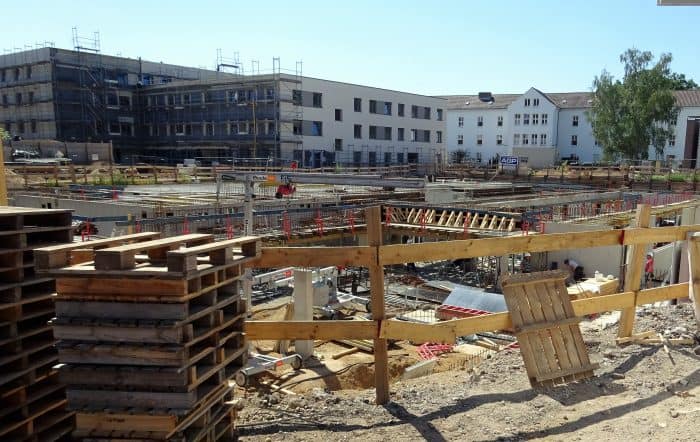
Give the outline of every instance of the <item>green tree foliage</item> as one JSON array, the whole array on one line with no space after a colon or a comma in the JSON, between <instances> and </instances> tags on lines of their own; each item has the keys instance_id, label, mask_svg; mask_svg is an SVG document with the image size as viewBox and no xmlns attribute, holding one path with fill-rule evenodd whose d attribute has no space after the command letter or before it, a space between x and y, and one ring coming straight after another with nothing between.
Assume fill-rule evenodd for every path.
<instances>
[{"instance_id":1,"label":"green tree foliage","mask_svg":"<svg viewBox=\"0 0 700 442\"><path fill-rule=\"evenodd\" d=\"M636 160L648 158L649 145L654 146L657 158L663 157L664 148L668 139L673 133L672 123L679 114L672 91L681 85L691 87L695 84L692 80L686 80L684 75L673 74L670 69L672 54L662 54L655 64L652 52L629 49L619 57L624 67L624 76L622 81L616 79L608 72L603 70L600 76L596 76L593 83L593 104L587 115L592 125L594 136L603 147L606 159L613 160L622 158Z\"/></svg>"},{"instance_id":2,"label":"green tree foliage","mask_svg":"<svg viewBox=\"0 0 700 442\"><path fill-rule=\"evenodd\" d=\"M696 89L700 88L700 86L692 79L686 79L685 74L674 73L670 76L673 82L673 90L683 90Z\"/></svg>"}]
</instances>

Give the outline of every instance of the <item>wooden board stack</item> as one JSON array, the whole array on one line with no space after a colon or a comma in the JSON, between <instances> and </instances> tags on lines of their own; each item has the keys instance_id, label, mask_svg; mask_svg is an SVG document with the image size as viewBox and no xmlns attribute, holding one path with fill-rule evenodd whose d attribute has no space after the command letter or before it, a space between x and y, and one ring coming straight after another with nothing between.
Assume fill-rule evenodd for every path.
<instances>
[{"instance_id":1,"label":"wooden board stack","mask_svg":"<svg viewBox=\"0 0 700 442\"><path fill-rule=\"evenodd\" d=\"M52 278L36 274L34 248L51 244L68 243L72 241L71 212L64 210L49 210L0 207L0 441L55 441L70 432L73 426L73 413L67 411L65 390L54 367L58 360L53 334L49 322L54 316L54 282Z\"/></svg>"},{"instance_id":2,"label":"wooden board stack","mask_svg":"<svg viewBox=\"0 0 700 442\"><path fill-rule=\"evenodd\" d=\"M245 303L241 298L239 286L244 264L260 254L260 242L255 236L215 242L212 235L190 234L164 239L155 239L123 245L102 244L95 250L60 250L56 248L36 252L44 255L42 261L57 279L56 318L53 323L58 343L61 379L67 383L68 407L77 411L74 438L86 440L159 440L214 441L231 439L233 430L232 384L228 382L246 362L247 352L242 331L245 318Z\"/></svg>"}]
</instances>

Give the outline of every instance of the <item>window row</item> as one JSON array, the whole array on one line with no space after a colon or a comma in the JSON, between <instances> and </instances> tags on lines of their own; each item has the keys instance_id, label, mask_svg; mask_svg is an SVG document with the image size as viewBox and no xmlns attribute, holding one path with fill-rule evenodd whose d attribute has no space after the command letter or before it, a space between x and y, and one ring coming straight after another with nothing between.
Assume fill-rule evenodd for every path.
<instances>
[{"instance_id":1,"label":"window row","mask_svg":"<svg viewBox=\"0 0 700 442\"><path fill-rule=\"evenodd\" d=\"M276 135L276 123L272 121L257 123L257 131L254 123L245 121L243 122L215 123L186 123L164 124L147 124L146 126L149 136L205 136L238 135Z\"/></svg>"},{"instance_id":2,"label":"window row","mask_svg":"<svg viewBox=\"0 0 700 442\"><path fill-rule=\"evenodd\" d=\"M537 125L539 124L544 125L548 125L548 114L545 113L541 114L533 114L524 113L522 116L522 125ZM517 113L514 116L514 125L519 126L521 123L521 114Z\"/></svg>"},{"instance_id":3,"label":"window row","mask_svg":"<svg viewBox=\"0 0 700 442\"><path fill-rule=\"evenodd\" d=\"M392 140L392 127L376 126L370 125L368 135L369 139L382 140ZM409 140L413 142L431 142L431 130L410 129L409 134ZM361 124L354 124L354 139L363 139L363 130ZM396 137L397 141L405 141L406 135L405 128L397 128ZM436 131L436 143L442 143L443 136L442 131Z\"/></svg>"},{"instance_id":4,"label":"window row","mask_svg":"<svg viewBox=\"0 0 700 442\"><path fill-rule=\"evenodd\" d=\"M393 102L374 100L369 100L369 113L391 116L393 111ZM411 117L417 119L431 119L431 108L423 106L411 105ZM353 108L354 112L363 112L362 98L355 97L353 101ZM397 116L401 117L405 117L405 104L401 103L397 103ZM443 109L436 109L437 121L443 121Z\"/></svg>"},{"instance_id":5,"label":"window row","mask_svg":"<svg viewBox=\"0 0 700 442\"><path fill-rule=\"evenodd\" d=\"M150 95L146 97L146 106L174 106L209 103L221 103L225 102L233 104L243 104L255 101L266 100L272 100L276 97L274 88L269 87L257 90L251 89L229 90L213 90L205 92L193 92L177 94L162 94Z\"/></svg>"},{"instance_id":6,"label":"window row","mask_svg":"<svg viewBox=\"0 0 700 442\"><path fill-rule=\"evenodd\" d=\"M483 145L484 139L483 135L479 134L480 135L476 135L476 145ZM502 145L503 143L503 135L497 133L496 138L496 145ZM464 143L464 136L463 134L459 134L458 136L457 134L457 144L459 145L463 145Z\"/></svg>"},{"instance_id":7,"label":"window row","mask_svg":"<svg viewBox=\"0 0 700 442\"><path fill-rule=\"evenodd\" d=\"M484 125L484 117L482 116L477 116L477 127L483 127ZM503 124L503 120L504 122L503 116L499 115L498 117L497 115L497 126L502 128ZM458 127L462 128L463 126L464 128L464 117L459 116L461 117L458 117Z\"/></svg>"},{"instance_id":8,"label":"window row","mask_svg":"<svg viewBox=\"0 0 700 442\"><path fill-rule=\"evenodd\" d=\"M37 133L37 120L30 120L27 129L27 125L24 121L20 120L15 123L9 122L9 121L4 123L4 128L6 132L12 134L13 127L15 127L16 133L20 134L31 133Z\"/></svg>"},{"instance_id":9,"label":"window row","mask_svg":"<svg viewBox=\"0 0 700 442\"><path fill-rule=\"evenodd\" d=\"M29 91L26 95L27 98L26 103L23 98L25 96L21 92L15 93L15 99L13 104L17 105L28 104L30 105L34 103L35 99L34 91ZM2 98L2 106L7 106L10 104L8 95L3 93Z\"/></svg>"},{"instance_id":10,"label":"window row","mask_svg":"<svg viewBox=\"0 0 700 442\"><path fill-rule=\"evenodd\" d=\"M32 79L32 65L26 65L23 69L22 67L6 68L0 69L0 82L6 82L12 79L15 81L22 79L22 70L24 70L24 79Z\"/></svg>"},{"instance_id":11,"label":"window row","mask_svg":"<svg viewBox=\"0 0 700 442\"><path fill-rule=\"evenodd\" d=\"M525 98L524 101L524 106L527 107L532 106L530 105L534 106L532 107L539 106L540 102L539 98L535 98L531 99L529 98Z\"/></svg>"},{"instance_id":12,"label":"window row","mask_svg":"<svg viewBox=\"0 0 700 442\"><path fill-rule=\"evenodd\" d=\"M513 134L513 146L530 145L539 145L543 146L547 144L547 134Z\"/></svg>"}]
</instances>

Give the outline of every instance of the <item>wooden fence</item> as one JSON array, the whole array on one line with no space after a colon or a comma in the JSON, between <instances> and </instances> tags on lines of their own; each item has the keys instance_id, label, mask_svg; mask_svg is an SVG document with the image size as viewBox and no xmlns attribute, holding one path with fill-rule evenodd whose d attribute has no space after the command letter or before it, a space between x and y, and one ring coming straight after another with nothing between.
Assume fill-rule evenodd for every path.
<instances>
[{"instance_id":1,"label":"wooden fence","mask_svg":"<svg viewBox=\"0 0 700 442\"><path fill-rule=\"evenodd\" d=\"M635 306L661 301L688 297L693 287L688 283L674 284L669 286L640 290L641 273L647 244L653 243L692 240L700 242L700 237L691 237L692 233L700 230L700 225L649 228L650 205L638 205L636 227L617 230L604 230L575 233L549 234L502 238L472 239L414 244L382 245L382 216L380 207L367 208L368 245L343 247L283 247L263 248L260 257L252 265L261 268L296 266L300 267L341 266L360 266L369 268L371 284L372 321L248 321L245 326L248 340L374 339L375 343L375 372L376 402L381 405L389 401L389 383L386 347L387 340L409 340L413 342L434 342L453 343L457 337L477 333L511 328L510 316L507 312L431 324L422 324L385 319L384 314L384 266L420 261L450 260L483 256L500 256L514 253L551 251L620 245L629 247L630 264L627 269L623 291L611 295L594 297L573 301L573 307L577 316L616 310L622 311L618 337L630 337L633 332ZM700 247L688 247L692 264L700 262ZM700 308L699 299L695 297L696 313ZM691 272L691 278L699 272Z\"/></svg>"}]
</instances>

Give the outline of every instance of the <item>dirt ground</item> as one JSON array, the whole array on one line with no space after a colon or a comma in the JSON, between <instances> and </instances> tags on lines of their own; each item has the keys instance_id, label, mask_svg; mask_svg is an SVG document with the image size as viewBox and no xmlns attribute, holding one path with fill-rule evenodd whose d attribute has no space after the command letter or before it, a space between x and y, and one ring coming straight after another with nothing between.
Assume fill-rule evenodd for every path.
<instances>
[{"instance_id":1,"label":"dirt ground","mask_svg":"<svg viewBox=\"0 0 700 442\"><path fill-rule=\"evenodd\" d=\"M303 381L299 376L291 376L280 385L299 394L288 394L271 390L265 386L238 392L244 406L237 419L241 441L362 440L366 441L405 440L452 441L584 440L697 441L700 430L700 355L700 346L671 346L667 354L660 345L633 345L618 347L615 343L617 325L604 328L584 323L582 328L592 361L601 364L593 379L545 390L531 388L518 350L500 352L474 368L458 368L407 381L393 377L391 401L387 406L374 406L374 389L356 389L372 384L371 356L359 353L341 359L347 367L340 375L323 371L320 366L304 368L302 376L317 377L325 374L325 380ZM635 331L651 330L673 337L693 334L697 329L690 304L649 308L638 312ZM408 345L393 350L408 365L418 359ZM355 389L334 390L343 374L357 378ZM360 358L356 366L347 358ZM401 363L396 363L396 371L400 371ZM328 352L344 348L338 346Z\"/></svg>"}]
</instances>

